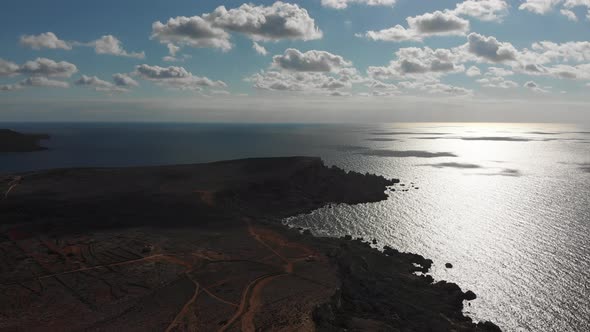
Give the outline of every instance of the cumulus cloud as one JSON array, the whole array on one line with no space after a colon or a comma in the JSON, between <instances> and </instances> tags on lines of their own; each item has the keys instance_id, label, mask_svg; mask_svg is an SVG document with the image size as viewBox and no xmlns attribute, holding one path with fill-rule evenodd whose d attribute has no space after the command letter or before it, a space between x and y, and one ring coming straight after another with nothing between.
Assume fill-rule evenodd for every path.
<instances>
[{"instance_id":1,"label":"cumulus cloud","mask_svg":"<svg viewBox=\"0 0 590 332\"><path fill-rule=\"evenodd\" d=\"M468 21L457 16L450 12L435 11L434 13L428 13L414 17L407 18L409 29L415 31L420 35L424 36L433 35L462 35L469 31L469 21Z\"/></svg>"},{"instance_id":2,"label":"cumulus cloud","mask_svg":"<svg viewBox=\"0 0 590 332\"><path fill-rule=\"evenodd\" d=\"M542 42L533 43L532 48L536 53L535 55L539 62L543 63L556 60L581 62L586 61L590 61L590 42L586 41L580 42L568 42L560 44L548 41L540 41Z\"/></svg>"},{"instance_id":3,"label":"cumulus cloud","mask_svg":"<svg viewBox=\"0 0 590 332\"><path fill-rule=\"evenodd\" d=\"M30 77L19 83L23 87L27 86L32 87L45 87L64 88L68 88L69 86L70 85L66 82L57 80L49 79L46 77L33 76L35 77Z\"/></svg>"},{"instance_id":4,"label":"cumulus cloud","mask_svg":"<svg viewBox=\"0 0 590 332\"><path fill-rule=\"evenodd\" d=\"M473 17L483 21L501 21L508 13L508 3L504 0L468 0L456 5L456 8L452 12L457 15L461 15Z\"/></svg>"},{"instance_id":5,"label":"cumulus cloud","mask_svg":"<svg viewBox=\"0 0 590 332\"><path fill-rule=\"evenodd\" d=\"M268 52L265 47L256 42L253 42L253 48L259 55L263 55L264 56L268 55Z\"/></svg>"},{"instance_id":6,"label":"cumulus cloud","mask_svg":"<svg viewBox=\"0 0 590 332\"><path fill-rule=\"evenodd\" d=\"M0 58L0 77L5 76L12 76L17 74L19 69L19 66L15 63Z\"/></svg>"},{"instance_id":7,"label":"cumulus cloud","mask_svg":"<svg viewBox=\"0 0 590 332\"><path fill-rule=\"evenodd\" d=\"M142 59L146 57L144 52L128 52L124 49L120 40L115 37L111 35L105 35L98 39L89 43L89 47L90 46L94 47L96 54L104 54Z\"/></svg>"},{"instance_id":8,"label":"cumulus cloud","mask_svg":"<svg viewBox=\"0 0 590 332\"><path fill-rule=\"evenodd\" d=\"M351 81L335 75L322 72L304 72L264 70L247 78L246 81L252 83L255 88L264 90L275 91L292 91L319 94L325 94L329 95L334 91L342 92L341 89L350 89L352 85Z\"/></svg>"},{"instance_id":9,"label":"cumulus cloud","mask_svg":"<svg viewBox=\"0 0 590 332\"><path fill-rule=\"evenodd\" d=\"M502 62L512 61L517 60L518 52L512 44L498 41L495 37L491 36L487 37L476 33L471 33L468 37L468 51L472 54L478 57L495 63Z\"/></svg>"},{"instance_id":10,"label":"cumulus cloud","mask_svg":"<svg viewBox=\"0 0 590 332\"><path fill-rule=\"evenodd\" d=\"M128 75L126 74L125 74L118 73L113 75L113 80L115 84L116 85L120 87L126 87L124 88L131 87L135 87L139 86L139 83Z\"/></svg>"},{"instance_id":11,"label":"cumulus cloud","mask_svg":"<svg viewBox=\"0 0 590 332\"><path fill-rule=\"evenodd\" d=\"M71 44L63 40L61 40L52 32L48 32L37 35L25 35L20 37L20 45L31 48L35 50L39 50L44 48L51 49L56 49L71 50L72 48Z\"/></svg>"},{"instance_id":12,"label":"cumulus cloud","mask_svg":"<svg viewBox=\"0 0 590 332\"><path fill-rule=\"evenodd\" d=\"M474 66L472 66L466 71L466 75L470 77L480 76L481 75L481 71L478 67Z\"/></svg>"},{"instance_id":13,"label":"cumulus cloud","mask_svg":"<svg viewBox=\"0 0 590 332\"><path fill-rule=\"evenodd\" d=\"M223 6L217 7L213 12L199 16L170 18L167 23L154 22L152 26L152 38L156 39L163 43L179 44L194 47L203 47L218 48L224 51L231 49L230 32L240 33L257 42L266 41L276 41L285 39L296 40L310 40L322 38L322 31L316 27L314 19L310 17L308 11L296 4L287 4L279 1L270 6L258 6L251 4L244 4L237 8L229 9Z\"/></svg>"},{"instance_id":14,"label":"cumulus cloud","mask_svg":"<svg viewBox=\"0 0 590 332\"><path fill-rule=\"evenodd\" d=\"M396 52L396 59L391 61L388 66L379 67L377 66L370 66L367 71L369 75L375 79L395 79L428 77L432 79L439 77L445 74L456 72L461 72L465 70L464 66L456 63L459 61L459 56L448 49L432 49L428 47L420 48L411 47L413 48L402 48Z\"/></svg>"},{"instance_id":15,"label":"cumulus cloud","mask_svg":"<svg viewBox=\"0 0 590 332\"><path fill-rule=\"evenodd\" d=\"M526 1L519 6L519 10L526 10L538 14L545 14L551 11L557 5L563 1L561 0L524 0Z\"/></svg>"},{"instance_id":16,"label":"cumulus cloud","mask_svg":"<svg viewBox=\"0 0 590 332\"><path fill-rule=\"evenodd\" d=\"M85 75L81 75L83 76L74 83L79 86L92 87L97 91L106 92L127 92L128 90L124 88L118 86L110 82L105 81L95 76L90 77Z\"/></svg>"},{"instance_id":17,"label":"cumulus cloud","mask_svg":"<svg viewBox=\"0 0 590 332\"><path fill-rule=\"evenodd\" d=\"M244 79L258 89L273 91L294 91L313 94L336 95L350 94L347 90L352 88L353 83L360 83L364 81L355 68L351 67L352 63L339 56L323 51L313 50L303 53L295 49L287 49L283 55L274 56L269 70L263 70Z\"/></svg>"},{"instance_id":18,"label":"cumulus cloud","mask_svg":"<svg viewBox=\"0 0 590 332\"><path fill-rule=\"evenodd\" d=\"M394 42L409 41L420 41L423 39L412 31L400 25L395 26L390 28L377 31L368 31L364 34L356 34L357 37L365 37L371 40L378 41L390 41Z\"/></svg>"},{"instance_id":19,"label":"cumulus cloud","mask_svg":"<svg viewBox=\"0 0 590 332\"><path fill-rule=\"evenodd\" d=\"M510 76L514 74L514 72L505 68L495 67L489 67L487 72L486 75L487 76Z\"/></svg>"},{"instance_id":20,"label":"cumulus cloud","mask_svg":"<svg viewBox=\"0 0 590 332\"><path fill-rule=\"evenodd\" d=\"M351 4L361 4L369 6L394 6L398 0L321 0L321 6L336 9L343 9L347 8Z\"/></svg>"},{"instance_id":21,"label":"cumulus cloud","mask_svg":"<svg viewBox=\"0 0 590 332\"><path fill-rule=\"evenodd\" d=\"M277 55L273 57L272 66L278 68L289 70L307 72L332 72L344 67L348 67L352 65L352 63L346 60L341 56L324 51L312 50L303 53L296 49L288 48L283 55Z\"/></svg>"},{"instance_id":22,"label":"cumulus cloud","mask_svg":"<svg viewBox=\"0 0 590 332\"><path fill-rule=\"evenodd\" d=\"M146 80L151 81L161 86L173 89L184 90L189 90L200 91L204 88L224 88L228 86L223 81L214 81L206 77L202 77L196 76L189 72L183 67L170 66L168 67L152 66L145 64L143 64L136 67L135 74Z\"/></svg>"},{"instance_id":23,"label":"cumulus cloud","mask_svg":"<svg viewBox=\"0 0 590 332\"><path fill-rule=\"evenodd\" d=\"M34 76L59 77L70 77L79 70L77 68L74 64L65 61L57 62L53 60L45 58L38 58L33 61L28 61L21 66L18 70L19 73Z\"/></svg>"},{"instance_id":24,"label":"cumulus cloud","mask_svg":"<svg viewBox=\"0 0 590 332\"><path fill-rule=\"evenodd\" d=\"M563 3L563 6L560 12L562 14L572 21L577 21L577 18L575 14L571 9L577 7L586 7L589 12L590 17L590 0L525 0L525 2L519 6L519 10L527 10L536 14L544 15L552 11Z\"/></svg>"},{"instance_id":25,"label":"cumulus cloud","mask_svg":"<svg viewBox=\"0 0 590 332\"><path fill-rule=\"evenodd\" d=\"M204 18L215 26L220 27L227 30L244 34L255 41L275 41L285 39L300 40L304 41L318 39L322 37L322 32L316 27L314 19L310 17L306 9L300 7L296 4L284 3L279 1L270 6L255 6L251 4L244 4L237 8L228 10L223 6L216 8L212 13L203 15Z\"/></svg>"},{"instance_id":26,"label":"cumulus cloud","mask_svg":"<svg viewBox=\"0 0 590 332\"><path fill-rule=\"evenodd\" d=\"M548 91L542 88L536 83L533 81L528 81L522 86L529 89L530 89L535 92L540 93L547 93Z\"/></svg>"},{"instance_id":27,"label":"cumulus cloud","mask_svg":"<svg viewBox=\"0 0 590 332\"><path fill-rule=\"evenodd\" d=\"M0 91L13 91L28 87L39 87L62 88L69 88L69 84L66 82L47 78L47 77L38 76L34 76L26 79L18 83L12 84L0 85Z\"/></svg>"},{"instance_id":28,"label":"cumulus cloud","mask_svg":"<svg viewBox=\"0 0 590 332\"><path fill-rule=\"evenodd\" d=\"M518 83L515 82L510 80L506 80L504 77L500 76L496 76L492 77L486 77L478 80L476 81L482 85L482 86L490 88L501 88L506 89L518 87Z\"/></svg>"},{"instance_id":29,"label":"cumulus cloud","mask_svg":"<svg viewBox=\"0 0 590 332\"><path fill-rule=\"evenodd\" d=\"M563 15L568 18L568 20L576 22L578 19L576 15L572 10L568 9L561 9L560 12Z\"/></svg>"},{"instance_id":30,"label":"cumulus cloud","mask_svg":"<svg viewBox=\"0 0 590 332\"><path fill-rule=\"evenodd\" d=\"M177 44L199 48L218 48L224 51L230 50L232 46L229 40L230 35L221 28L213 27L211 23L198 16L190 17L179 16L181 17L171 18L165 24L158 21L153 23L152 28L152 38L159 40L161 43L172 44Z\"/></svg>"},{"instance_id":31,"label":"cumulus cloud","mask_svg":"<svg viewBox=\"0 0 590 332\"><path fill-rule=\"evenodd\" d=\"M469 21L459 17L450 11L445 12L437 11L433 13L428 13L421 15L407 18L408 28L398 25L391 28L375 31L368 31L363 35L356 34L372 40L391 41L395 42L408 41L421 41L426 37L438 35L465 35L469 30Z\"/></svg>"}]
</instances>

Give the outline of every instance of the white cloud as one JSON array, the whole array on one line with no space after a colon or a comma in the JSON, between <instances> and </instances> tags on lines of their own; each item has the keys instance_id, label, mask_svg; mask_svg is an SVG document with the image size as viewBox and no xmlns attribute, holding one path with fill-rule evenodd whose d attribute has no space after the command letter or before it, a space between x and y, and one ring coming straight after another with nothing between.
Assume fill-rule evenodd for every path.
<instances>
[{"instance_id":1,"label":"white cloud","mask_svg":"<svg viewBox=\"0 0 590 332\"><path fill-rule=\"evenodd\" d=\"M559 44L557 43L546 41L533 43L532 48L536 53L538 60L537 62L544 63L556 60L581 62L586 61L590 61L590 42L586 41L580 42L568 42Z\"/></svg>"},{"instance_id":2,"label":"white cloud","mask_svg":"<svg viewBox=\"0 0 590 332\"><path fill-rule=\"evenodd\" d=\"M168 42L167 46L170 56L176 56L177 53L180 49L181 48L173 44L169 43Z\"/></svg>"},{"instance_id":3,"label":"white cloud","mask_svg":"<svg viewBox=\"0 0 590 332\"><path fill-rule=\"evenodd\" d=\"M215 26L231 31L244 34L255 41L275 41L284 39L299 40L312 40L322 38L322 32L316 27L314 19L310 17L306 9L300 7L296 4L285 3L278 1L270 6L255 6L251 4L244 4L237 8L228 10L223 6L218 7L212 13L203 15L204 18Z\"/></svg>"},{"instance_id":4,"label":"white cloud","mask_svg":"<svg viewBox=\"0 0 590 332\"><path fill-rule=\"evenodd\" d=\"M19 83L21 86L36 87L46 87L63 88L67 88L70 86L67 82L56 80L49 79L45 77L39 76L33 76L35 77L30 77Z\"/></svg>"},{"instance_id":5,"label":"white cloud","mask_svg":"<svg viewBox=\"0 0 590 332\"><path fill-rule=\"evenodd\" d=\"M343 9L347 8L351 4L361 4L369 6L394 6L398 0L321 0L321 6L336 9Z\"/></svg>"},{"instance_id":6,"label":"white cloud","mask_svg":"<svg viewBox=\"0 0 590 332\"><path fill-rule=\"evenodd\" d=\"M459 17L449 11L445 12L437 11L433 13L428 13L421 15L407 18L408 28L398 25L391 28L375 31L368 31L363 35L372 40L392 41L396 42L405 41L420 41L429 36L464 35L469 31L469 21Z\"/></svg>"},{"instance_id":7,"label":"white cloud","mask_svg":"<svg viewBox=\"0 0 590 332\"><path fill-rule=\"evenodd\" d=\"M89 43L89 45L94 47L97 54L104 54L142 59L146 57L144 52L128 52L124 49L120 40L115 37L111 35L106 35L94 41Z\"/></svg>"},{"instance_id":8,"label":"white cloud","mask_svg":"<svg viewBox=\"0 0 590 332\"><path fill-rule=\"evenodd\" d=\"M456 5L456 8L452 12L457 15L463 15L473 17L485 21L501 21L508 13L509 4L504 0L468 0Z\"/></svg>"},{"instance_id":9,"label":"white cloud","mask_svg":"<svg viewBox=\"0 0 590 332\"><path fill-rule=\"evenodd\" d=\"M265 47L261 45L256 42L253 42L253 48L259 55L263 55L264 56L268 55L268 52Z\"/></svg>"},{"instance_id":10,"label":"white cloud","mask_svg":"<svg viewBox=\"0 0 590 332\"><path fill-rule=\"evenodd\" d=\"M399 49L396 53L396 59L390 62L388 66L381 67L371 66L367 69L368 75L375 79L387 79L422 78L426 77L432 79L437 78L448 73L461 72L465 70L463 65L458 64L459 55L448 49L438 49L434 50L428 47L420 48L411 47Z\"/></svg>"},{"instance_id":11,"label":"white cloud","mask_svg":"<svg viewBox=\"0 0 590 332\"><path fill-rule=\"evenodd\" d=\"M522 86L524 87L530 89L535 92L540 93L548 93L549 91L540 87L538 84L533 81L528 81Z\"/></svg>"},{"instance_id":12,"label":"white cloud","mask_svg":"<svg viewBox=\"0 0 590 332\"><path fill-rule=\"evenodd\" d=\"M112 83L102 80L95 76L90 77L85 75L81 75L83 76L75 82L76 85L81 86L92 87L97 91L113 93L114 92L126 92L129 90L122 87L120 87Z\"/></svg>"},{"instance_id":13,"label":"white cloud","mask_svg":"<svg viewBox=\"0 0 590 332\"><path fill-rule=\"evenodd\" d=\"M385 41L399 42L404 41L420 41L422 40L420 36L400 25L395 26L390 28L377 31L367 31L364 35L367 38L376 41L378 40ZM356 34L357 37L363 37L362 34Z\"/></svg>"},{"instance_id":14,"label":"white cloud","mask_svg":"<svg viewBox=\"0 0 590 332\"><path fill-rule=\"evenodd\" d=\"M332 72L344 67L348 67L353 64L342 57L325 51L311 50L303 53L296 49L288 48L283 55L277 55L273 57L272 66L278 68L288 70L310 72Z\"/></svg>"},{"instance_id":15,"label":"white cloud","mask_svg":"<svg viewBox=\"0 0 590 332\"><path fill-rule=\"evenodd\" d=\"M67 82L51 79L41 76L34 76L26 79L18 83L14 84L10 84L0 85L0 91L12 91L19 90L23 88L32 87L39 87L62 88L69 88L69 84Z\"/></svg>"},{"instance_id":16,"label":"white cloud","mask_svg":"<svg viewBox=\"0 0 590 332\"><path fill-rule=\"evenodd\" d=\"M578 21L578 19L576 15L572 10L568 9L562 9L561 8L560 13L568 18L568 20L576 22Z\"/></svg>"},{"instance_id":17,"label":"white cloud","mask_svg":"<svg viewBox=\"0 0 590 332\"><path fill-rule=\"evenodd\" d=\"M161 86L173 89L184 90L189 90L200 91L204 88L224 88L228 86L222 81L214 81L206 77L202 77L196 76L186 70L185 68L173 66L167 67L152 66L145 64L143 64L136 67L136 71L135 74L138 75L144 79L151 81Z\"/></svg>"},{"instance_id":18,"label":"white cloud","mask_svg":"<svg viewBox=\"0 0 590 332\"><path fill-rule=\"evenodd\" d=\"M472 66L466 71L466 75L470 77L480 76L481 75L481 71L478 67L474 66Z\"/></svg>"},{"instance_id":19,"label":"white cloud","mask_svg":"<svg viewBox=\"0 0 590 332\"><path fill-rule=\"evenodd\" d=\"M554 9L558 4L562 2L562 0L525 0L525 2L519 6L519 10L526 10L538 14L546 14Z\"/></svg>"},{"instance_id":20,"label":"white cloud","mask_svg":"<svg viewBox=\"0 0 590 332\"><path fill-rule=\"evenodd\" d=\"M284 3L279 1L270 6L256 6L252 4L244 4L237 8L227 9L223 6L217 7L213 12L199 16L187 17L181 16L169 19L167 23L154 22L152 26L152 38L156 39L163 43L168 43L198 47L216 48L226 51L231 50L230 32L240 33L255 41L302 40L306 41L321 38L323 34L305 9L296 4Z\"/></svg>"},{"instance_id":21,"label":"white cloud","mask_svg":"<svg viewBox=\"0 0 590 332\"><path fill-rule=\"evenodd\" d=\"M352 86L352 82L337 75L323 72L305 72L283 71L263 71L246 78L246 81L252 83L255 88L264 90L275 91L292 91L316 94L328 94L335 91L341 91L343 89L350 89Z\"/></svg>"},{"instance_id":22,"label":"white cloud","mask_svg":"<svg viewBox=\"0 0 590 332\"><path fill-rule=\"evenodd\" d=\"M510 70L504 68L494 67L489 67L486 76L510 76L514 74L514 72Z\"/></svg>"},{"instance_id":23,"label":"white cloud","mask_svg":"<svg viewBox=\"0 0 590 332\"><path fill-rule=\"evenodd\" d=\"M506 80L504 77L500 76L497 76L493 77L486 77L478 80L476 81L482 85L482 86L490 88L501 88L506 89L518 87L518 83L515 82L510 80Z\"/></svg>"},{"instance_id":24,"label":"white cloud","mask_svg":"<svg viewBox=\"0 0 590 332\"><path fill-rule=\"evenodd\" d=\"M73 64L65 61L57 62L53 60L45 58L38 58L33 61L28 61L19 68L18 73L35 76L58 77L69 77L78 71L77 67Z\"/></svg>"},{"instance_id":25,"label":"white cloud","mask_svg":"<svg viewBox=\"0 0 590 332\"><path fill-rule=\"evenodd\" d=\"M52 32L47 32L37 35L25 35L20 37L20 44L27 47L31 48L35 50L39 50L43 48L56 49L71 50L72 46L68 42L61 40Z\"/></svg>"},{"instance_id":26,"label":"white cloud","mask_svg":"<svg viewBox=\"0 0 590 332\"><path fill-rule=\"evenodd\" d=\"M0 77L5 76L12 76L17 74L19 69L19 66L15 63L0 58Z\"/></svg>"},{"instance_id":27,"label":"white cloud","mask_svg":"<svg viewBox=\"0 0 590 332\"><path fill-rule=\"evenodd\" d=\"M113 75L113 80L115 84L116 85L120 87L135 87L139 86L139 83L129 76L130 75L118 73Z\"/></svg>"}]
</instances>

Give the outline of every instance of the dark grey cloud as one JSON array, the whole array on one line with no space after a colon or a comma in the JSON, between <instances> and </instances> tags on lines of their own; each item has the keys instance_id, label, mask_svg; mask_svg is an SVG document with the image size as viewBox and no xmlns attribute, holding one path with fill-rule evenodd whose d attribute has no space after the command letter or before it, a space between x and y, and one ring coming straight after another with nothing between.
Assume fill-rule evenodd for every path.
<instances>
[{"instance_id":1,"label":"dark grey cloud","mask_svg":"<svg viewBox=\"0 0 590 332\"><path fill-rule=\"evenodd\" d=\"M152 38L159 40L161 43L172 44L176 44L200 48L218 48L226 51L232 48L230 41L230 35L222 29L214 26L209 22L198 16L190 17L179 16L175 18L170 18L166 23L156 22L152 23Z\"/></svg>"},{"instance_id":2,"label":"dark grey cloud","mask_svg":"<svg viewBox=\"0 0 590 332\"><path fill-rule=\"evenodd\" d=\"M354 152L366 150L370 149L368 147L349 145L342 145L340 146L334 146L333 148L338 151L345 152Z\"/></svg>"},{"instance_id":3,"label":"dark grey cloud","mask_svg":"<svg viewBox=\"0 0 590 332\"><path fill-rule=\"evenodd\" d=\"M296 49L290 48L285 51L283 55L277 55L273 57L273 66L279 68L287 70L306 72L332 72L344 67L352 66L352 62L346 61L343 57L325 51L311 50L303 53Z\"/></svg>"},{"instance_id":4,"label":"dark grey cloud","mask_svg":"<svg viewBox=\"0 0 590 332\"><path fill-rule=\"evenodd\" d=\"M519 142L525 142L534 141L534 139L527 138L521 137L504 137L500 136L496 137L495 136L483 137L439 137L436 136L432 137L417 137L417 139L427 140L444 139L454 139L468 141L496 141Z\"/></svg>"},{"instance_id":5,"label":"dark grey cloud","mask_svg":"<svg viewBox=\"0 0 590 332\"><path fill-rule=\"evenodd\" d=\"M424 135L446 135L450 133L434 132L401 132L393 131L389 131L387 132L371 132L368 134L375 135Z\"/></svg>"},{"instance_id":6,"label":"dark grey cloud","mask_svg":"<svg viewBox=\"0 0 590 332\"><path fill-rule=\"evenodd\" d=\"M457 155L449 152L435 152L416 150L409 150L401 151L381 149L371 149L359 153L359 154L368 156L385 157L396 157L403 158L407 157L426 158L451 157L457 157Z\"/></svg>"},{"instance_id":7,"label":"dark grey cloud","mask_svg":"<svg viewBox=\"0 0 590 332\"><path fill-rule=\"evenodd\" d=\"M482 166L475 164L466 163L446 162L448 163L427 164L423 164L418 166L426 166L438 168L448 168L469 169L477 169L482 168Z\"/></svg>"},{"instance_id":8,"label":"dark grey cloud","mask_svg":"<svg viewBox=\"0 0 590 332\"><path fill-rule=\"evenodd\" d=\"M490 173L482 173L478 175L495 176L501 176L518 177L522 175L522 174L519 170L515 169L506 168L499 171L500 172Z\"/></svg>"},{"instance_id":9,"label":"dark grey cloud","mask_svg":"<svg viewBox=\"0 0 590 332\"><path fill-rule=\"evenodd\" d=\"M500 42L493 36L488 37L475 33L471 33L468 37L468 51L473 54L486 60L493 62L503 62L516 60L519 52L509 43L504 43Z\"/></svg>"},{"instance_id":10,"label":"dark grey cloud","mask_svg":"<svg viewBox=\"0 0 590 332\"><path fill-rule=\"evenodd\" d=\"M135 87L139 86L139 83L129 76L130 75L118 73L113 75L113 80L115 84L116 85L120 87Z\"/></svg>"},{"instance_id":11,"label":"dark grey cloud","mask_svg":"<svg viewBox=\"0 0 590 332\"><path fill-rule=\"evenodd\" d=\"M407 18L410 29L415 31L419 34L427 35L438 34L462 34L469 31L469 21L461 18L450 12L445 12L437 11L433 13L427 13L419 16Z\"/></svg>"},{"instance_id":12,"label":"dark grey cloud","mask_svg":"<svg viewBox=\"0 0 590 332\"><path fill-rule=\"evenodd\" d=\"M368 141L383 142L398 141L398 139L390 138L370 138L365 140Z\"/></svg>"}]
</instances>

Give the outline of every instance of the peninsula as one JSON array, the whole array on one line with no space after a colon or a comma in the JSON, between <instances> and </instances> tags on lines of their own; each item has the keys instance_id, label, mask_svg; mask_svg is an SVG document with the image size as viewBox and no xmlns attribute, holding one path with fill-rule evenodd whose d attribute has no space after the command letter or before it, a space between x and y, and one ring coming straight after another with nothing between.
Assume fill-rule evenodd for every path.
<instances>
[{"instance_id":1,"label":"peninsula","mask_svg":"<svg viewBox=\"0 0 590 332\"><path fill-rule=\"evenodd\" d=\"M49 135L43 134L29 134L21 133L8 129L0 129L0 152L28 152L44 150L47 149L40 145L40 141L44 139L49 139Z\"/></svg>"},{"instance_id":2,"label":"peninsula","mask_svg":"<svg viewBox=\"0 0 590 332\"><path fill-rule=\"evenodd\" d=\"M3 176L0 184L0 330L44 331L49 330L128 331L419 331L499 331L498 326L488 322L476 323L462 313L464 302L475 297L472 292L464 292L455 284L434 280L426 274L433 262L416 254L402 253L388 247L381 251L361 239L343 238L317 238L302 230L289 229L281 224L282 218L311 211L331 203L357 204L387 199L386 189L400 181L327 167L318 158L291 157L287 158L252 159L191 165L126 168L63 169Z\"/></svg>"}]
</instances>

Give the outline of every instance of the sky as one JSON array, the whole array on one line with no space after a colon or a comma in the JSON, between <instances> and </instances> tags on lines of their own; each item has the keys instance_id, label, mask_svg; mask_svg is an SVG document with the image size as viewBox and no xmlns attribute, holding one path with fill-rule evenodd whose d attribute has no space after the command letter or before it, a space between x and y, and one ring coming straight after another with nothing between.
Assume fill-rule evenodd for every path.
<instances>
[{"instance_id":1,"label":"sky","mask_svg":"<svg viewBox=\"0 0 590 332\"><path fill-rule=\"evenodd\" d=\"M590 0L315 0L284 2L267 1L129 0L122 1L36 0L6 0L0 13L0 121L179 121L202 122L387 122L400 121L575 122L590 123Z\"/></svg>"}]
</instances>

